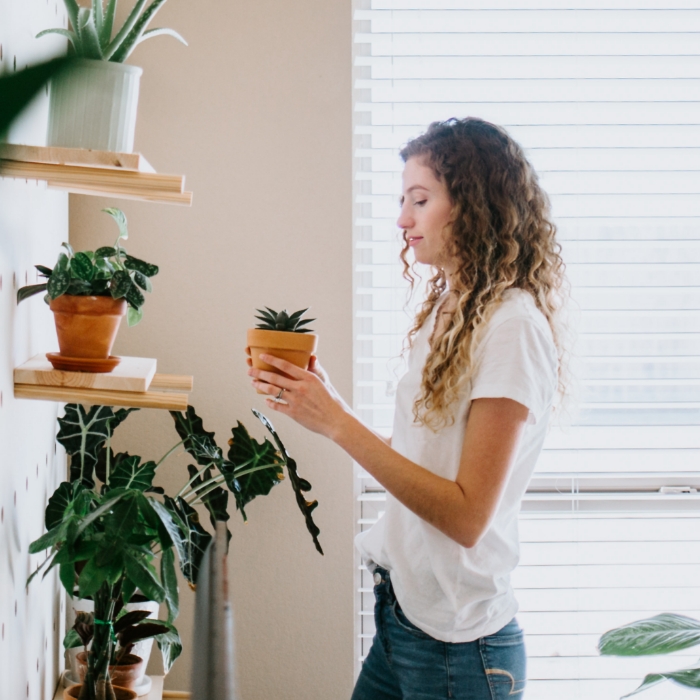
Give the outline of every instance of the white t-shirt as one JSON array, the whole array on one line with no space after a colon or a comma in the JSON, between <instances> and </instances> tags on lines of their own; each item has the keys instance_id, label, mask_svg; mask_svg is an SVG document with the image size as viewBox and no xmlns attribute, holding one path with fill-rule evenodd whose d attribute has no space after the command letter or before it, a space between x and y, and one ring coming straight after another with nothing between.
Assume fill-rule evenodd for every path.
<instances>
[{"instance_id":1,"label":"white t-shirt","mask_svg":"<svg viewBox=\"0 0 700 700\"><path fill-rule=\"evenodd\" d=\"M429 351L429 340L434 327L437 305L418 333L410 353L407 372L398 384L392 446L400 454L434 473L450 480L457 478L470 403L477 398L510 398L529 408L529 417L519 449L494 516L482 539L473 548L465 548L436 529L388 494L385 514L371 529L358 535L355 542L366 564L373 562L391 571L392 581L398 601L409 620L432 637L447 642L468 642L496 632L510 621L519 608L510 584L510 573L519 561L518 515L522 499L544 441L557 384L557 354L549 325L528 291L510 289L492 315L474 355L474 372L456 403L455 423L437 432L414 422L413 405L420 387L422 369Z\"/></svg>"}]
</instances>

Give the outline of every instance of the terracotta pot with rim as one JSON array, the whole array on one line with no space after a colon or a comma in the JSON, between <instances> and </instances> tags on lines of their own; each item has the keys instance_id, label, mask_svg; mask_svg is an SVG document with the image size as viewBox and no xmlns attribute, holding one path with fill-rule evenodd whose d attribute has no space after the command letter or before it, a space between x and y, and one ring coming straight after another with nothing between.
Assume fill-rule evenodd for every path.
<instances>
[{"instance_id":1,"label":"terracotta pot with rim","mask_svg":"<svg viewBox=\"0 0 700 700\"><path fill-rule=\"evenodd\" d=\"M102 364L113 359L110 354L122 319L126 312L127 304L125 299L114 299L110 296L80 296L64 294L50 301L50 307L54 315L60 351L58 355L51 353L48 358L57 369L69 369L75 371L100 372L111 371L116 363L107 369ZM72 363L72 367L61 366L61 357Z\"/></svg>"},{"instance_id":2,"label":"terracotta pot with rim","mask_svg":"<svg viewBox=\"0 0 700 700\"><path fill-rule=\"evenodd\" d=\"M134 700L138 697L135 691L113 685L113 689L115 694L116 700ZM82 686L83 685L74 685L64 688L63 695L64 700L78 700Z\"/></svg>"},{"instance_id":3,"label":"terracotta pot with rim","mask_svg":"<svg viewBox=\"0 0 700 700\"><path fill-rule=\"evenodd\" d=\"M300 333L288 331L277 331L255 328L247 330L248 351L251 357L253 367L285 376L289 376L259 359L261 354L269 354L289 362L303 369L308 369L311 355L316 353L318 342L318 335L310 333Z\"/></svg>"},{"instance_id":4,"label":"terracotta pot with rim","mask_svg":"<svg viewBox=\"0 0 700 700\"><path fill-rule=\"evenodd\" d=\"M137 687L145 673L145 665L144 661L141 657L134 654L126 654L119 665L110 665L109 672L112 684L123 688L137 692ZM83 683L87 672L87 655L84 651L77 654L76 658L77 662L79 679Z\"/></svg>"}]
</instances>

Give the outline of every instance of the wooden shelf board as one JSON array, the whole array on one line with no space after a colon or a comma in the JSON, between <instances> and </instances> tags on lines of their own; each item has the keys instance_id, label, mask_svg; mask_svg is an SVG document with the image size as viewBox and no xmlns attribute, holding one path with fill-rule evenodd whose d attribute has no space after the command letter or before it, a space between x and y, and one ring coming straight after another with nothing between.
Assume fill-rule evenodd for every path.
<instances>
[{"instance_id":1,"label":"wooden shelf board","mask_svg":"<svg viewBox=\"0 0 700 700\"><path fill-rule=\"evenodd\" d=\"M143 408L152 408L182 411L186 410L189 399L188 394L156 391L136 392L65 387L57 387L26 384L14 384L14 398L76 403Z\"/></svg>"},{"instance_id":2,"label":"wooden shelf board","mask_svg":"<svg viewBox=\"0 0 700 700\"><path fill-rule=\"evenodd\" d=\"M155 173L154 169L141 153L120 153L79 148L49 147L2 143L0 147L0 159L40 163L48 163L62 165L88 166Z\"/></svg>"},{"instance_id":3,"label":"wooden shelf board","mask_svg":"<svg viewBox=\"0 0 700 700\"><path fill-rule=\"evenodd\" d=\"M114 155L118 162L122 156L136 156L143 158L138 154L112 154L96 151L86 151L82 156L79 149L59 149L40 147L17 146L9 145L11 158L6 157L7 150L0 151L0 177L5 177L46 181L48 186L79 194L100 195L110 195L130 199L135 199L191 206L193 193L184 190L184 176L159 174L150 169L144 171L137 160L127 160L128 167L115 167L114 162L106 165L100 161ZM56 150L69 151L68 162L55 154ZM18 159L22 155L30 157L25 159Z\"/></svg>"},{"instance_id":4,"label":"wooden shelf board","mask_svg":"<svg viewBox=\"0 0 700 700\"><path fill-rule=\"evenodd\" d=\"M157 360L152 358L123 357L115 369L108 373L96 373L64 371L54 369L44 353L35 356L14 370L14 380L15 384L39 385L53 387L64 387L139 392L146 392L151 385L156 372ZM182 385L172 387L180 390ZM159 388L170 388L165 385Z\"/></svg>"}]
</instances>

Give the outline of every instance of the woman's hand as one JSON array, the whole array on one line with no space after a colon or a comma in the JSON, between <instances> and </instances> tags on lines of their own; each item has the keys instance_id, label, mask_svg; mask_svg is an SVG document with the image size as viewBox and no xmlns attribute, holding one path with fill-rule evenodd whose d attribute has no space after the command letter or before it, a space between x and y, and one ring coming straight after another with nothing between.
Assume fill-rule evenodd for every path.
<instances>
[{"instance_id":1,"label":"woman's hand","mask_svg":"<svg viewBox=\"0 0 700 700\"><path fill-rule=\"evenodd\" d=\"M251 367L247 372L253 378L251 382L255 389L271 396L266 399L267 406L290 417L311 431L319 433L331 439L338 431L343 420L348 414L347 407L330 382L327 375L313 355L307 372L286 361L270 355L261 355L259 359L285 373L288 377Z\"/></svg>"}]
</instances>

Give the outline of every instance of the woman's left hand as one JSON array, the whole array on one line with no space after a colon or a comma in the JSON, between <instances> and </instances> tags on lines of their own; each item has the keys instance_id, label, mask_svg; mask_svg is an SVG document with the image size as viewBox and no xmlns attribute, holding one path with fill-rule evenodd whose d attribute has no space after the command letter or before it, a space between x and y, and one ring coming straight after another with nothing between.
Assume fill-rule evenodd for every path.
<instances>
[{"instance_id":1,"label":"woman's left hand","mask_svg":"<svg viewBox=\"0 0 700 700\"><path fill-rule=\"evenodd\" d=\"M289 377L251 367L247 372L253 378L251 382L254 388L271 396L266 399L267 406L290 417L308 429L321 434L332 439L344 417L348 415L342 402L332 394L319 376L313 372L304 370L286 361L270 355L261 355L259 359L285 373Z\"/></svg>"}]
</instances>

